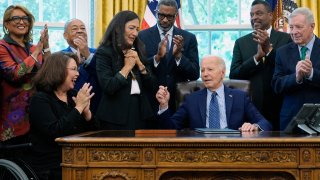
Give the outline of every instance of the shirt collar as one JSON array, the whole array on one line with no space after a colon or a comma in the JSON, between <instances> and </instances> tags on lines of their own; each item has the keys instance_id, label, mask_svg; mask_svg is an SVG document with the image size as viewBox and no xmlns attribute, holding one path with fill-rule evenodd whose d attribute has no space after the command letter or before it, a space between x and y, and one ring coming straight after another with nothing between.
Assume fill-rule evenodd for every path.
<instances>
[{"instance_id":1,"label":"shirt collar","mask_svg":"<svg viewBox=\"0 0 320 180\"><path fill-rule=\"evenodd\" d=\"M270 37L272 28L272 27L271 25L269 29L267 29L268 36Z\"/></svg>"},{"instance_id":2,"label":"shirt collar","mask_svg":"<svg viewBox=\"0 0 320 180\"><path fill-rule=\"evenodd\" d=\"M311 40L304 46L307 47L309 51L312 50L313 45L315 40L315 36L313 33L313 36ZM300 50L302 46L299 45L299 48Z\"/></svg>"},{"instance_id":3,"label":"shirt collar","mask_svg":"<svg viewBox=\"0 0 320 180\"><path fill-rule=\"evenodd\" d=\"M20 46L17 42L12 39L8 34L5 34L3 38L8 44L12 44ZM28 47L29 48L31 44L29 43L25 43L26 47Z\"/></svg>"},{"instance_id":4,"label":"shirt collar","mask_svg":"<svg viewBox=\"0 0 320 180\"><path fill-rule=\"evenodd\" d=\"M216 89L215 93L216 92L218 97L222 97L222 96L224 92L224 85L223 84L217 89ZM211 90L207 89L207 94L211 96L211 95L213 92Z\"/></svg>"},{"instance_id":5,"label":"shirt collar","mask_svg":"<svg viewBox=\"0 0 320 180\"><path fill-rule=\"evenodd\" d=\"M168 30L170 31L165 32L171 36L173 35L173 27L175 26L173 26ZM161 36L164 31L160 28L158 24L157 23L157 27L159 31L159 32Z\"/></svg>"}]
</instances>

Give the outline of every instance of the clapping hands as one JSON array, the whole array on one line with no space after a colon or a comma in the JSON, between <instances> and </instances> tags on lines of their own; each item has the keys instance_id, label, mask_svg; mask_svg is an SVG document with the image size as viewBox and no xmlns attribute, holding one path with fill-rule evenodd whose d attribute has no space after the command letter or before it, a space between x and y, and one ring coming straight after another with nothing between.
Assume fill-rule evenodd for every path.
<instances>
[{"instance_id":1,"label":"clapping hands","mask_svg":"<svg viewBox=\"0 0 320 180\"><path fill-rule=\"evenodd\" d=\"M84 117L88 122L90 120L92 115L91 116L90 105L90 101L91 99L94 95L94 93L91 93L92 87L91 85L90 87L90 83L85 83L81 89L79 91L76 97L73 97L73 99L76 105L75 107Z\"/></svg>"}]
</instances>

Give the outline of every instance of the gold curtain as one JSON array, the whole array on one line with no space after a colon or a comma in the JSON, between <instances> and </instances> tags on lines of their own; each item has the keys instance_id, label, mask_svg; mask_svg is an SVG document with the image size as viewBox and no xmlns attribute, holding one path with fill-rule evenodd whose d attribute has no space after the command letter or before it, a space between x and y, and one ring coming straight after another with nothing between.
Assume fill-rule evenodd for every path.
<instances>
[{"instance_id":1,"label":"gold curtain","mask_svg":"<svg viewBox=\"0 0 320 180\"><path fill-rule=\"evenodd\" d=\"M319 25L320 19L320 14L318 10L320 10L320 2L317 0L297 0L297 3L298 7L308 7L313 13L315 20L315 28L314 32L319 38L320 32L320 23Z\"/></svg>"},{"instance_id":2,"label":"gold curtain","mask_svg":"<svg viewBox=\"0 0 320 180\"><path fill-rule=\"evenodd\" d=\"M139 17L142 22L142 20L144 15L145 9L147 2L147 0L96 0L96 5L95 9L96 9L94 26L95 32L94 37L95 47L97 47L106 29L106 28L113 17L114 15L123 10L129 10L133 11L138 14Z\"/></svg>"}]
</instances>

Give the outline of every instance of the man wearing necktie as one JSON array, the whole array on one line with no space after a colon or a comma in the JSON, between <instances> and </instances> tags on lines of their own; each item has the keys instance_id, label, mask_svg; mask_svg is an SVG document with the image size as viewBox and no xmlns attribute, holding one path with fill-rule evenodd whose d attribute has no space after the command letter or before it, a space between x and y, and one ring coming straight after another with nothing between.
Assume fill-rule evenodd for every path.
<instances>
[{"instance_id":1,"label":"man wearing necktie","mask_svg":"<svg viewBox=\"0 0 320 180\"><path fill-rule=\"evenodd\" d=\"M174 26L174 23L178 12L178 8L176 0L159 0L156 9L157 24L154 26L139 32L139 37L143 42L145 44L148 61L152 64L152 69L151 69L157 80L157 87L160 85L167 86L172 98L169 103L170 105L170 109L174 111L176 110L175 100L176 84L180 82L195 80L199 79L199 60L196 36L189 32L178 28ZM155 114L159 105L155 98L156 88L154 91L150 93L150 98Z\"/></svg>"},{"instance_id":2,"label":"man wearing necktie","mask_svg":"<svg viewBox=\"0 0 320 180\"><path fill-rule=\"evenodd\" d=\"M290 34L293 42L282 47L277 50L276 63L272 84L275 92L284 95L284 99L280 115L280 130L284 130L290 121L298 112L304 103L320 103L320 40L313 32L315 25L313 14L308 8L301 7L294 10L289 17Z\"/></svg>"},{"instance_id":3,"label":"man wearing necktie","mask_svg":"<svg viewBox=\"0 0 320 180\"><path fill-rule=\"evenodd\" d=\"M207 128L222 129L226 128L244 131L254 131L263 130L268 131L272 130L272 125L263 117L252 103L247 94L243 91L235 89L231 89L223 85L223 80L225 76L226 67L223 59L216 56L206 56L201 63L201 77L205 87L204 89L194 92L186 97L183 103L172 116L173 112L168 109L168 102L171 97L166 87L160 86L158 91L156 97L160 105L158 110L158 117L160 122L161 128L181 129L186 128Z\"/></svg>"},{"instance_id":4,"label":"man wearing necktie","mask_svg":"<svg viewBox=\"0 0 320 180\"><path fill-rule=\"evenodd\" d=\"M69 46L65 49L62 50L62 52L72 52L78 55L79 59L79 76L75 83L75 90L80 90L84 83L89 83L93 87L92 91L96 94L91 100L90 109L94 115L97 109L101 96L102 92L101 92L96 73L96 61L94 57L94 53L96 52L96 48L89 48L87 40L87 33L85 25L81 20L77 19L72 19L67 21L64 28L64 37L67 42Z\"/></svg>"},{"instance_id":5,"label":"man wearing necktie","mask_svg":"<svg viewBox=\"0 0 320 180\"><path fill-rule=\"evenodd\" d=\"M233 50L233 54L229 78L232 79L242 79L250 81L250 93L253 103L266 119L272 123L274 130L279 130L280 120L279 116L282 102L282 96L275 94L271 86L271 82L274 71L275 63L276 49L292 41L291 40L290 35L272 28L272 18L273 16L270 5L265 0L254 0L251 5L250 18L253 32L246 35L236 40Z\"/></svg>"}]
</instances>

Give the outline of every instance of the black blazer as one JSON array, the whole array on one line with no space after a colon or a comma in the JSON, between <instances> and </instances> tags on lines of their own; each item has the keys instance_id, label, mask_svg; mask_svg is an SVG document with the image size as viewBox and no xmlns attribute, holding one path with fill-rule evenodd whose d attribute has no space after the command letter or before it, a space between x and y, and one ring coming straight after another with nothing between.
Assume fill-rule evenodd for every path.
<instances>
[{"instance_id":1,"label":"black blazer","mask_svg":"<svg viewBox=\"0 0 320 180\"><path fill-rule=\"evenodd\" d=\"M113 49L111 45L109 46L100 46L97 50L95 55L96 57L96 66L99 83L101 87L102 93L102 97L96 113L96 119L99 121L106 121L114 124L123 125L125 124L128 118L129 110L130 108L128 102L130 97L131 85L131 80L130 75L126 80L119 72L124 65L124 55L119 56ZM140 114L143 120L151 118L153 114L151 107L146 95L146 91L152 88L154 81L154 77L153 77L149 67L145 63L148 74L142 75L136 66L133 71L138 82L141 92L139 96L140 100L140 106L141 111Z\"/></svg>"},{"instance_id":2,"label":"black blazer","mask_svg":"<svg viewBox=\"0 0 320 180\"><path fill-rule=\"evenodd\" d=\"M264 63L260 62L256 65L253 58L257 51L257 43L253 39L252 33L246 35L236 40L233 51L233 55L230 72L229 79L244 79L250 81L250 87L252 98L253 103L266 119L272 122L274 130L278 130L279 124L279 117L281 106L282 100L282 96L276 95L273 91L271 87L271 82L274 71L275 65L275 61L276 49L292 41L289 34L273 30L271 30L270 40L274 49L265 57Z\"/></svg>"},{"instance_id":3,"label":"black blazer","mask_svg":"<svg viewBox=\"0 0 320 180\"><path fill-rule=\"evenodd\" d=\"M160 61L159 65L155 69L153 62L153 57L157 54L158 46L161 40L157 26L157 25L139 32L139 37L145 44L148 61L149 62L153 73L156 77L157 81L157 85L161 85L168 86L168 89L171 95L170 102L170 107L175 107L174 101L175 99L176 83L191 80L198 80L200 72L197 42L195 35L191 33L181 29L174 27L173 31L173 35L179 35L183 36L184 40L184 44L183 48L182 57L179 66L176 65L175 57L172 54L173 43L171 44L168 56L164 56ZM156 109L158 109L158 105L159 105L155 99L155 95L151 97L153 97L153 102ZM155 94L155 91L152 93Z\"/></svg>"}]
</instances>

